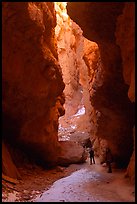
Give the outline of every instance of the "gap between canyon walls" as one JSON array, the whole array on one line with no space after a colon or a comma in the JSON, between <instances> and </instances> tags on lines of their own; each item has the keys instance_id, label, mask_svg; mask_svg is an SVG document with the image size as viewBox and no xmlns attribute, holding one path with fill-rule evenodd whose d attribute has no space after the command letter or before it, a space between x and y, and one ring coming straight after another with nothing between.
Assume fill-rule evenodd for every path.
<instances>
[{"instance_id":1,"label":"gap between canyon walls","mask_svg":"<svg viewBox=\"0 0 137 204\"><path fill-rule=\"evenodd\" d=\"M65 2L61 3L56 1L55 5L57 20L57 25L55 29L56 39L57 37L58 56L59 62L62 69L63 80L65 84L64 94L65 96L65 102L64 106L65 110L65 115L59 119L60 124L59 129L59 134L64 130L67 139L70 130L74 132L79 130L90 133L90 125L89 114L91 114L91 109L89 92L88 75L88 68L85 63L83 59L84 53L84 38L82 34L82 31L78 25L70 19L71 18L67 15L66 4ZM95 57L98 57L95 51L97 51L97 45L92 42L93 46L91 47L90 52L94 52ZM96 49L94 51L93 47ZM89 43L90 45L90 40Z\"/></svg>"},{"instance_id":2,"label":"gap between canyon walls","mask_svg":"<svg viewBox=\"0 0 137 204\"><path fill-rule=\"evenodd\" d=\"M99 156L101 161L105 161L104 154L105 149L107 146L107 140L100 138L100 144L96 136L97 126L97 122L100 112L93 107L90 99L94 92L95 88L102 85L103 79L103 71L100 56L98 45L94 42L90 41L83 36L83 32L79 26L73 21L70 18L67 14L66 3L57 2L55 5L57 20L57 25L55 29L56 39L57 37L58 56L59 62L62 69L63 79L65 86L64 92L65 98L65 105L64 103L65 111L65 115L59 118L59 132L58 130L59 137L59 141L74 141L84 145L89 138L94 143L94 147L96 156Z\"/></svg>"}]
</instances>

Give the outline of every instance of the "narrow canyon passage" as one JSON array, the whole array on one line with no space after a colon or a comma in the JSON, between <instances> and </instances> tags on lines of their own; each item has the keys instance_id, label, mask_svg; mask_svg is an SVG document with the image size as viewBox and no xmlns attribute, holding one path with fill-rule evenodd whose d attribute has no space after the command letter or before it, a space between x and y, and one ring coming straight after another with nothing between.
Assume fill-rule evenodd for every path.
<instances>
[{"instance_id":1,"label":"narrow canyon passage","mask_svg":"<svg viewBox=\"0 0 137 204\"><path fill-rule=\"evenodd\" d=\"M2 2L2 201L16 202L20 201L27 202L83 202L108 202L112 201L127 202L134 202L135 198L135 84L135 6L134 2L38 2ZM89 153L91 145L94 152L96 163L90 165ZM108 173L106 163L111 163L113 173ZM107 161L108 149L114 160Z\"/></svg>"}]
</instances>

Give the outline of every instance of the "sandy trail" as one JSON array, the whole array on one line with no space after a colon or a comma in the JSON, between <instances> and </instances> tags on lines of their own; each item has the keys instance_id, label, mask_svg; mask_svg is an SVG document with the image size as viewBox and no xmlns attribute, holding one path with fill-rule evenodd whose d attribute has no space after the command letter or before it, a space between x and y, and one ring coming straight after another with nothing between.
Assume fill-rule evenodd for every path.
<instances>
[{"instance_id":1,"label":"sandy trail","mask_svg":"<svg viewBox=\"0 0 137 204\"><path fill-rule=\"evenodd\" d=\"M128 179L124 177L124 172L120 170L115 169L114 168L112 173L107 173L106 167L101 166L98 161L96 164L90 165L87 161L86 163L78 165L72 165L78 168L77 169L77 170L71 174L71 175L64 178L60 179L53 183L49 190L46 191L35 199L33 202L135 202L134 193L134 189L133 185L131 185Z\"/></svg>"}]
</instances>

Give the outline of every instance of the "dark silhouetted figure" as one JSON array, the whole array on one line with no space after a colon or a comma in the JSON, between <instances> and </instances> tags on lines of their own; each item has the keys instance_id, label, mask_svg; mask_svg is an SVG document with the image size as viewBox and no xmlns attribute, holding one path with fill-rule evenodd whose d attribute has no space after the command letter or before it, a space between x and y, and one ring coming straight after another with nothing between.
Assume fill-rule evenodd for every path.
<instances>
[{"instance_id":1,"label":"dark silhouetted figure","mask_svg":"<svg viewBox=\"0 0 137 204\"><path fill-rule=\"evenodd\" d=\"M92 147L91 147L89 151L90 157L90 165L92 165L92 159L94 164L95 164L94 153L94 151Z\"/></svg>"},{"instance_id":2,"label":"dark silhouetted figure","mask_svg":"<svg viewBox=\"0 0 137 204\"><path fill-rule=\"evenodd\" d=\"M113 162L113 158L110 148L107 148L106 151L106 162L108 169L108 173L112 173L112 169L111 164Z\"/></svg>"},{"instance_id":3,"label":"dark silhouetted figure","mask_svg":"<svg viewBox=\"0 0 137 204\"><path fill-rule=\"evenodd\" d=\"M89 137L84 145L84 148L89 148L88 153L89 151L90 159L90 164L92 164L92 159L94 164L95 164L94 153L94 152L90 138Z\"/></svg>"}]
</instances>

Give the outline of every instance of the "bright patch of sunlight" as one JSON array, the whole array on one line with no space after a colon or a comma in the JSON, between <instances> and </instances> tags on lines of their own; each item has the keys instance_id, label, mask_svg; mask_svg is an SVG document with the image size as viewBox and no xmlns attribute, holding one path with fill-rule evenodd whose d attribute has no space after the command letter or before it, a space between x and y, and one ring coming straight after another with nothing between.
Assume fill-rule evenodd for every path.
<instances>
[{"instance_id":1,"label":"bright patch of sunlight","mask_svg":"<svg viewBox=\"0 0 137 204\"><path fill-rule=\"evenodd\" d=\"M83 105L83 107L78 110L78 112L73 116L78 116L86 114L85 113L85 107Z\"/></svg>"},{"instance_id":2,"label":"bright patch of sunlight","mask_svg":"<svg viewBox=\"0 0 137 204\"><path fill-rule=\"evenodd\" d=\"M66 21L68 18L66 6L67 6L67 2L54 2L56 12L58 13L65 18Z\"/></svg>"}]
</instances>

